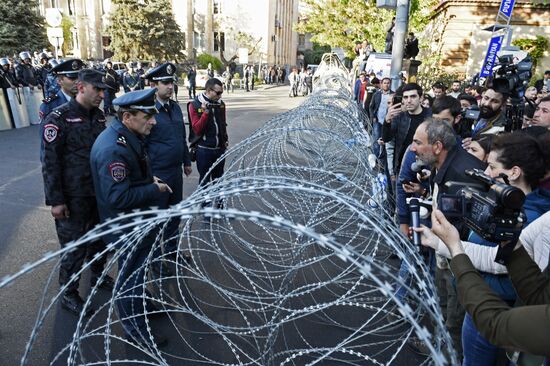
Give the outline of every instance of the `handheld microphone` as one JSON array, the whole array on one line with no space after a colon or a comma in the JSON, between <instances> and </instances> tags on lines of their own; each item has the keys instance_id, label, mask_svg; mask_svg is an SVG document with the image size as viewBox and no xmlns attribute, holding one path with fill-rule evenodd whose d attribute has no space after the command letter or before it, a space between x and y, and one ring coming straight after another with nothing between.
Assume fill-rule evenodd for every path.
<instances>
[{"instance_id":1,"label":"handheld microphone","mask_svg":"<svg viewBox=\"0 0 550 366\"><path fill-rule=\"evenodd\" d=\"M411 170L414 172L419 174L422 179L426 174L423 169L426 165L423 161L419 160L415 160L411 165Z\"/></svg>"},{"instance_id":2,"label":"handheld microphone","mask_svg":"<svg viewBox=\"0 0 550 366\"><path fill-rule=\"evenodd\" d=\"M409 209L411 221L411 227L414 228L419 228L420 226L420 207L419 200L415 198L411 198L409 202ZM416 245L420 246L421 244L420 233L417 232L413 230L412 234L413 238L413 244Z\"/></svg>"}]
</instances>

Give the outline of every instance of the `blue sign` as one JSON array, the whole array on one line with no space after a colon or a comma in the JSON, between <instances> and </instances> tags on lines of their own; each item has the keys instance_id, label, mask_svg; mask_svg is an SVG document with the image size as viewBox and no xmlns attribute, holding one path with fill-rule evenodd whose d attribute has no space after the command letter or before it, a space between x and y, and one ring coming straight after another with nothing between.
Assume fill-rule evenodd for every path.
<instances>
[{"instance_id":1,"label":"blue sign","mask_svg":"<svg viewBox=\"0 0 550 366\"><path fill-rule=\"evenodd\" d=\"M499 12L504 15L508 18L511 16L515 3L515 0L502 0L502 1Z\"/></svg>"},{"instance_id":2,"label":"blue sign","mask_svg":"<svg viewBox=\"0 0 550 366\"><path fill-rule=\"evenodd\" d=\"M492 75L492 70L494 65L497 58L497 53L500 49L503 41L503 36L496 36L491 39L485 59L482 69L480 73L480 77L487 77Z\"/></svg>"}]
</instances>

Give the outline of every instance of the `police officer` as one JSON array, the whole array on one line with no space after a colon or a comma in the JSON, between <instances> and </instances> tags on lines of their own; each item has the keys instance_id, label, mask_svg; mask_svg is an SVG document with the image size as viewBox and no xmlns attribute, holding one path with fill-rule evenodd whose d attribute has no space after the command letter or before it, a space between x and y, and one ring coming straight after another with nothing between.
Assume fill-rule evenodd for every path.
<instances>
[{"instance_id":1,"label":"police officer","mask_svg":"<svg viewBox=\"0 0 550 366\"><path fill-rule=\"evenodd\" d=\"M224 169L224 161L219 162L209 175L207 173L217 159L223 155L228 145L228 141L225 103L220 99L223 92L223 84L218 78L210 78L205 85L205 92L197 96L193 101L188 103L187 108L191 127L189 139L191 148L196 148L196 159L197 169L199 173L199 185L205 185L211 181L222 176Z\"/></svg>"},{"instance_id":2,"label":"police officer","mask_svg":"<svg viewBox=\"0 0 550 366\"><path fill-rule=\"evenodd\" d=\"M89 161L91 148L96 138L105 128L105 116L98 107L103 99L103 91L107 86L102 82L103 74L94 70L85 69L79 71L77 85L78 92L75 98L50 113L42 123L42 131L43 141L41 155L46 204L51 207L51 213L54 218L57 234L62 248L71 241L78 239L98 223L99 218ZM100 240L86 246L80 247L63 255L60 266L59 282L62 287L66 286L61 302L62 307L78 315L82 311L83 301L78 292L78 280L71 282L71 277L80 271L86 256L89 260L105 248L105 244ZM95 287L104 267L105 259L103 255L91 262L91 285ZM113 289L113 280L105 276L99 286L108 289Z\"/></svg>"},{"instance_id":3,"label":"police officer","mask_svg":"<svg viewBox=\"0 0 550 366\"><path fill-rule=\"evenodd\" d=\"M156 123L146 140L146 147L151 161L153 174L168 184L172 190L172 194L164 193L159 208L165 208L183 201L183 172L188 177L192 172L190 153L187 145L184 118L179 104L171 99L174 91L176 67L173 63L165 63L147 72L145 77L153 88L157 88L155 105L159 113L155 115ZM165 237L172 238L165 246L165 253L175 253L177 244L176 235L178 227L177 220L171 220L165 231Z\"/></svg>"},{"instance_id":4,"label":"police officer","mask_svg":"<svg viewBox=\"0 0 550 366\"><path fill-rule=\"evenodd\" d=\"M145 209L151 206L157 206L163 193L171 193L170 187L153 175L144 144L144 140L156 123L154 117L157 112L155 97L156 88L126 93L113 101L113 105L118 106L117 117L112 123L98 138L93 146L90 161L101 221L103 222L120 214L130 212L135 209ZM117 293L122 294L120 298L115 301L124 330L128 337L143 345L149 345L151 340L148 334L144 316L143 295L144 264L153 244L155 233L151 233L137 244L123 251L118 260L119 275ZM154 335L154 341L159 347L167 340L159 335ZM111 242L117 242L121 236L112 234L105 239Z\"/></svg>"},{"instance_id":5,"label":"police officer","mask_svg":"<svg viewBox=\"0 0 550 366\"><path fill-rule=\"evenodd\" d=\"M53 71L52 71L54 67L56 67L60 63L58 60L54 59L50 59L48 62L50 66L49 71L47 74L44 84L44 89L46 98L54 95L58 93L60 89L60 87L57 81L57 77Z\"/></svg>"},{"instance_id":6,"label":"police officer","mask_svg":"<svg viewBox=\"0 0 550 366\"><path fill-rule=\"evenodd\" d=\"M15 70L17 79L21 82L23 86L27 86L32 88L39 85L38 81L36 77L34 68L31 63L31 56L29 52L21 52L19 56L22 62L18 64Z\"/></svg>"},{"instance_id":7,"label":"police officer","mask_svg":"<svg viewBox=\"0 0 550 366\"><path fill-rule=\"evenodd\" d=\"M0 58L0 87L4 89L10 88L14 88L20 85L17 79L14 71L11 67L10 61L6 58Z\"/></svg>"},{"instance_id":8,"label":"police officer","mask_svg":"<svg viewBox=\"0 0 550 366\"><path fill-rule=\"evenodd\" d=\"M60 89L57 93L44 99L40 107L40 113L39 111L41 122L56 108L68 102L75 97L78 91L77 84L78 74L80 70L84 68L84 62L78 59L64 61L51 69L51 73L56 75L57 83Z\"/></svg>"}]
</instances>

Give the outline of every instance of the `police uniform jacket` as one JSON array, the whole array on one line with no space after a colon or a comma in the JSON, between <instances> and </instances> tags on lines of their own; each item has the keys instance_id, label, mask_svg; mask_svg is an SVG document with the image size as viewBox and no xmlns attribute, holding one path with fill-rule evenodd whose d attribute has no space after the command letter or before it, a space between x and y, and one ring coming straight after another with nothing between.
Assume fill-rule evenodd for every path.
<instances>
[{"instance_id":1,"label":"police uniform jacket","mask_svg":"<svg viewBox=\"0 0 550 366\"><path fill-rule=\"evenodd\" d=\"M158 204L161 194L157 185L153 184L153 175L143 140L128 129L120 121L116 120L97 138L92 149L90 160L91 167L101 221L114 217L121 213L129 212L134 209L145 209Z\"/></svg>"},{"instance_id":2,"label":"police uniform jacket","mask_svg":"<svg viewBox=\"0 0 550 366\"><path fill-rule=\"evenodd\" d=\"M189 151L186 140L186 134L183 114L181 109L175 101L169 100L167 104L163 106L157 99L156 106L159 113L155 115L156 124L152 129L150 134L146 139L146 147L152 165L152 169L155 175L165 180L170 176L178 173L181 177L182 165L191 166L191 161Z\"/></svg>"},{"instance_id":3,"label":"police uniform jacket","mask_svg":"<svg viewBox=\"0 0 550 366\"><path fill-rule=\"evenodd\" d=\"M21 82L24 86L37 86L38 84L37 77L36 79L35 73L35 69L30 65L22 63L23 64L20 64L15 68L16 76Z\"/></svg>"},{"instance_id":4,"label":"police uniform jacket","mask_svg":"<svg viewBox=\"0 0 550 366\"><path fill-rule=\"evenodd\" d=\"M53 110L68 102L69 102L64 93L58 90L58 93L49 97L46 97L42 102L39 109L40 121L44 120Z\"/></svg>"},{"instance_id":5,"label":"police uniform jacket","mask_svg":"<svg viewBox=\"0 0 550 366\"><path fill-rule=\"evenodd\" d=\"M189 118L191 126L189 140L193 145L195 142L199 146L210 148L220 148L225 149L228 139L227 130L225 105L223 101L211 105L206 111L202 109L202 102L201 98L205 98L204 94L196 97L192 102L188 103ZM203 100L209 102L209 100Z\"/></svg>"},{"instance_id":6,"label":"police uniform jacket","mask_svg":"<svg viewBox=\"0 0 550 366\"><path fill-rule=\"evenodd\" d=\"M42 123L42 136L43 142L41 155L46 204L52 206L66 203L66 197L94 197L94 190L89 162L91 149L97 137L105 128L105 116L99 108L93 108L90 112L83 107L73 98L72 100L50 113Z\"/></svg>"}]
</instances>

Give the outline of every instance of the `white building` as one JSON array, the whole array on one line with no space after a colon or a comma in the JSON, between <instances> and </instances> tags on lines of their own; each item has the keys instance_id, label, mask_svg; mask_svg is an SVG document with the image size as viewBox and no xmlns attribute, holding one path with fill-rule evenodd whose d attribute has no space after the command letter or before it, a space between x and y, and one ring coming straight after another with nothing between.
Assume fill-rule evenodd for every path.
<instances>
[{"instance_id":1,"label":"white building","mask_svg":"<svg viewBox=\"0 0 550 366\"><path fill-rule=\"evenodd\" d=\"M298 42L298 34L292 30L298 19L298 0L171 0L176 21L180 26L186 37L186 52L189 60L204 52L228 60L238 53L239 48L248 47L250 51L254 50L249 57L248 62L284 65L295 65ZM73 20L73 55L84 59L109 57L105 48L109 43L109 36L104 33L112 7L111 0L39 0L41 12L45 15L45 9L52 7L59 8Z\"/></svg>"}]
</instances>

